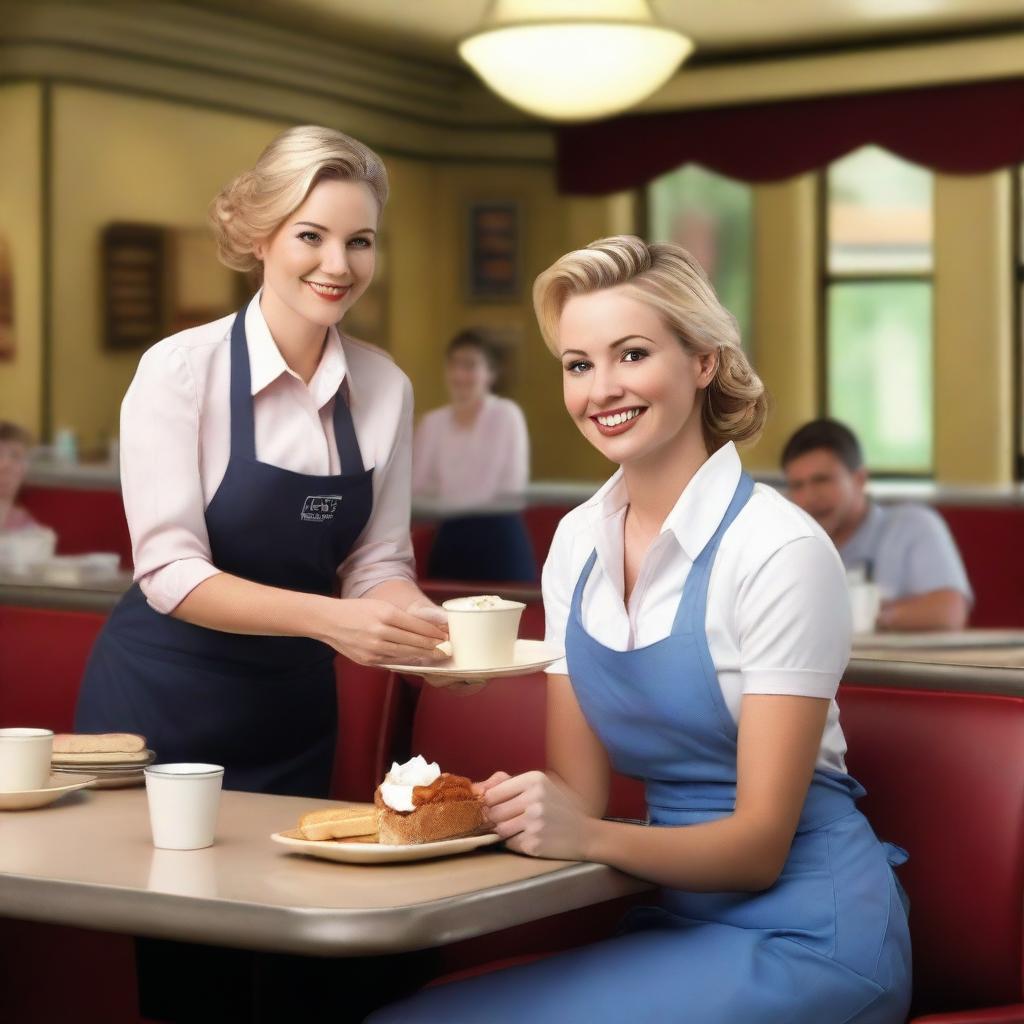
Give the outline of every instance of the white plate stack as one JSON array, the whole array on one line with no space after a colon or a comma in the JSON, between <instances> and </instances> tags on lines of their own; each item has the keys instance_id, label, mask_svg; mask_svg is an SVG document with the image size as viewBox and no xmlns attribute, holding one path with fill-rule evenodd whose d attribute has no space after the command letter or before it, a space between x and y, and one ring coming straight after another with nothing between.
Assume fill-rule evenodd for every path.
<instances>
[{"instance_id":1,"label":"white plate stack","mask_svg":"<svg viewBox=\"0 0 1024 1024\"><path fill-rule=\"evenodd\" d=\"M154 751L147 749L143 737L132 734L62 734L54 737L54 749L51 765L52 771L57 775L86 773L98 777L92 788L119 788L145 784L144 769L156 759Z\"/></svg>"}]
</instances>

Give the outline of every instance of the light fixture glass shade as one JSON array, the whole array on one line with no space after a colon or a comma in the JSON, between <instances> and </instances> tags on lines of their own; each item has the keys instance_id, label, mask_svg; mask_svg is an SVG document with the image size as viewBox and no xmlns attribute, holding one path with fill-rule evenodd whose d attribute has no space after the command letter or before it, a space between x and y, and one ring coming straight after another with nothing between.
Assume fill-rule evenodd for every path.
<instances>
[{"instance_id":1,"label":"light fixture glass shade","mask_svg":"<svg viewBox=\"0 0 1024 1024\"><path fill-rule=\"evenodd\" d=\"M459 46L460 55L494 91L515 106L535 115L558 121L581 121L607 116L628 109L663 85L693 49L692 41L676 31L651 24L575 22L565 23L540 22L491 28L464 39Z\"/></svg>"}]
</instances>

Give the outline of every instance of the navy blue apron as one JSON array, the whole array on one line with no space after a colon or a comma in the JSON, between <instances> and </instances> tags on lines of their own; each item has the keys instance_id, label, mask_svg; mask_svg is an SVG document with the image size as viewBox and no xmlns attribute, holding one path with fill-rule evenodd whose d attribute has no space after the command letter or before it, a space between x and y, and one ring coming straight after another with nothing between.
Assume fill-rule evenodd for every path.
<instances>
[{"instance_id":1,"label":"navy blue apron","mask_svg":"<svg viewBox=\"0 0 1024 1024\"><path fill-rule=\"evenodd\" d=\"M226 789L317 797L328 796L338 727L333 649L311 638L238 635L197 626L153 611L136 583L116 606L92 650L78 699L74 728L83 732L129 731L143 734L161 762L206 762L224 765ZM205 514L213 563L219 570L265 585L319 595L337 593L337 570L366 526L372 510L372 470L364 470L350 409L341 392L335 399L333 423L342 472L333 476L306 475L260 462L256 459L253 405L244 308L236 315L231 332L231 453L225 475Z\"/></svg>"},{"instance_id":2,"label":"navy blue apron","mask_svg":"<svg viewBox=\"0 0 1024 1024\"><path fill-rule=\"evenodd\" d=\"M468 581L536 582L537 572L533 549L522 516L516 513L457 516L441 522L432 547L428 563L427 576L432 579Z\"/></svg>"}]
</instances>

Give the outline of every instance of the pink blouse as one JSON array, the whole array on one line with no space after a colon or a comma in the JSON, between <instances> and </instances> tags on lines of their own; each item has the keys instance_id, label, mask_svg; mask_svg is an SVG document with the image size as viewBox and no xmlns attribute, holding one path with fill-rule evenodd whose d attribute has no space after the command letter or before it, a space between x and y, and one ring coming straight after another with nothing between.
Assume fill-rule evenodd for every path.
<instances>
[{"instance_id":1,"label":"pink blouse","mask_svg":"<svg viewBox=\"0 0 1024 1024\"><path fill-rule=\"evenodd\" d=\"M454 509L484 506L501 496L520 496L529 480L529 438L524 415L517 404L505 398L488 395L474 424L468 427L457 425L451 405L428 412L420 421L415 434L413 465L413 492L417 496L438 498L445 507Z\"/></svg>"},{"instance_id":2,"label":"pink blouse","mask_svg":"<svg viewBox=\"0 0 1024 1024\"><path fill-rule=\"evenodd\" d=\"M230 343L232 315L161 340L145 353L122 403L120 437L122 491L132 543L136 579L153 609L169 614L194 587L220 571L212 562L204 514L225 473L230 453ZM264 462L302 474L331 475L342 472L334 436L332 416L336 392L345 381L364 465L373 468L373 515L339 570L342 597L357 597L392 577L416 580L409 531L413 392L409 380L384 352L329 329L321 361L308 385L289 369L271 335L260 308L258 292L245 311L253 399L257 457Z\"/></svg>"}]
</instances>

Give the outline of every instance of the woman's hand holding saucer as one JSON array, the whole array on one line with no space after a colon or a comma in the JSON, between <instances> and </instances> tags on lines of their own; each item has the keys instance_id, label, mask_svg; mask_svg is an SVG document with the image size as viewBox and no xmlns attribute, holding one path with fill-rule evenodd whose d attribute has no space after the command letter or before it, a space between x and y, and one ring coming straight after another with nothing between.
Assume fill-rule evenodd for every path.
<instances>
[{"instance_id":1,"label":"woman's hand holding saucer","mask_svg":"<svg viewBox=\"0 0 1024 1024\"><path fill-rule=\"evenodd\" d=\"M403 610L388 601L368 598L334 600L336 608L327 629L325 639L331 646L350 659L364 665L403 664L434 665L444 661L448 656L437 645L446 638L446 629L411 610Z\"/></svg>"},{"instance_id":2,"label":"woman's hand holding saucer","mask_svg":"<svg viewBox=\"0 0 1024 1024\"><path fill-rule=\"evenodd\" d=\"M542 771L531 771L514 777L500 771L474 787L483 800L487 817L494 825L494 831L505 839L507 848L527 855L554 859L577 860L585 859L587 825L593 820L584 811L577 798L567 787Z\"/></svg>"}]
</instances>

